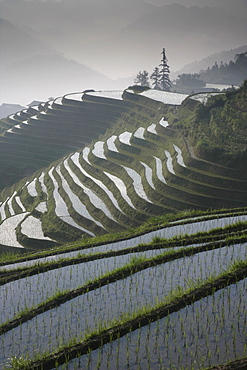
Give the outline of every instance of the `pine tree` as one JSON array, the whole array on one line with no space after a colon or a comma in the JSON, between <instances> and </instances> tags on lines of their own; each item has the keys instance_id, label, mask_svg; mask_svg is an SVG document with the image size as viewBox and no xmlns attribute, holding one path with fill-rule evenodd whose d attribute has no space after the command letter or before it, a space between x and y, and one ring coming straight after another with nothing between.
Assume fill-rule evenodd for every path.
<instances>
[{"instance_id":1,"label":"pine tree","mask_svg":"<svg viewBox=\"0 0 247 370\"><path fill-rule=\"evenodd\" d=\"M153 82L152 83L153 88L157 90L160 90L161 89L159 81L160 77L160 72L158 67L155 67L153 72L150 76L150 78Z\"/></svg>"},{"instance_id":2,"label":"pine tree","mask_svg":"<svg viewBox=\"0 0 247 370\"><path fill-rule=\"evenodd\" d=\"M167 60L165 50L165 48L163 48L163 50L161 54L163 55L162 58L160 66L161 66L160 77L159 82L162 90L166 91L170 91L170 89L172 85L169 75L170 73L169 65L167 64Z\"/></svg>"},{"instance_id":3,"label":"pine tree","mask_svg":"<svg viewBox=\"0 0 247 370\"><path fill-rule=\"evenodd\" d=\"M148 73L145 69L142 73L140 70L138 74L137 74L134 82L137 84L140 84L142 86L147 86L149 87L148 77Z\"/></svg>"}]
</instances>

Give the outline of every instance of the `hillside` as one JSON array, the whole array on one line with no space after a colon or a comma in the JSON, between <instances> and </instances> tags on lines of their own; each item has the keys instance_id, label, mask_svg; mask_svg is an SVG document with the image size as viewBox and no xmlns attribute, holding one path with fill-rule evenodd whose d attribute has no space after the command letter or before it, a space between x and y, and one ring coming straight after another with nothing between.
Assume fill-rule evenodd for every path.
<instances>
[{"instance_id":1,"label":"hillside","mask_svg":"<svg viewBox=\"0 0 247 370\"><path fill-rule=\"evenodd\" d=\"M225 370L246 369L247 360L246 356L247 270L247 245L246 100L247 82L239 90L223 93L179 94L131 86L123 91L87 91L65 95L28 108L0 120L1 169L0 220L0 368L16 370L65 370L82 369L91 370L164 369Z\"/></svg>"},{"instance_id":2,"label":"hillside","mask_svg":"<svg viewBox=\"0 0 247 370\"><path fill-rule=\"evenodd\" d=\"M211 94L210 99L207 94L197 94L190 96L199 102L205 102L205 104L199 104L191 110L191 100L187 99L183 103L184 110L178 110L177 114L169 116L174 123L171 127L178 128L189 141L198 157L215 162L222 165L240 169L244 173L246 168L247 152L246 120L247 118L247 85L246 81L241 88L234 91L230 91L225 94Z\"/></svg>"},{"instance_id":3,"label":"hillside","mask_svg":"<svg viewBox=\"0 0 247 370\"><path fill-rule=\"evenodd\" d=\"M184 67L175 73L178 75L184 73L198 73L202 70L207 70L207 69L215 64L216 61L218 65L220 65L222 61L224 63L228 63L233 60L237 53L238 54L244 53L247 49L247 45L245 45L229 50L221 51L208 56L208 57L201 59L203 60L195 61L184 66Z\"/></svg>"},{"instance_id":4,"label":"hillside","mask_svg":"<svg viewBox=\"0 0 247 370\"><path fill-rule=\"evenodd\" d=\"M141 224L150 217L190 209L204 210L247 206L246 188L246 132L245 128L246 106L246 85L235 92L210 98L210 94L192 96L151 90L135 93L133 89L122 91L90 92L71 94L28 109L1 120L1 187L8 186L1 192L0 205L1 222L0 245L11 247L37 249L92 236L124 231Z\"/></svg>"}]
</instances>

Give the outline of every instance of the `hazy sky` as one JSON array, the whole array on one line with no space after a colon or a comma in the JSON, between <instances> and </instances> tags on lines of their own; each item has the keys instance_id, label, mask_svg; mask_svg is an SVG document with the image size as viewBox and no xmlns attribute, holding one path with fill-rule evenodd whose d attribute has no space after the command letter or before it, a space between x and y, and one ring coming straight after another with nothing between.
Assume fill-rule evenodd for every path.
<instances>
[{"instance_id":1,"label":"hazy sky","mask_svg":"<svg viewBox=\"0 0 247 370\"><path fill-rule=\"evenodd\" d=\"M1 22L0 43L0 66L3 100L15 99L16 86L22 87L22 93L26 90L31 94L36 89L35 96L39 90L45 91L49 83L48 96L76 89L80 90L93 87L98 88L99 79L106 84L106 79L94 76L89 87L90 71L83 66L89 67L112 79L127 78L135 76L139 71L146 69L150 74L160 62L161 52L165 46L171 71L176 72L187 64L219 52L237 48L247 43L247 0L60 0L0 0L0 17L10 22ZM81 80L69 74L80 70ZM123 86L131 80L127 80L111 86ZM61 82L66 80L66 86L61 90ZM71 61L80 63L81 67L72 63ZM58 54L65 59L57 58Z\"/></svg>"}]
</instances>

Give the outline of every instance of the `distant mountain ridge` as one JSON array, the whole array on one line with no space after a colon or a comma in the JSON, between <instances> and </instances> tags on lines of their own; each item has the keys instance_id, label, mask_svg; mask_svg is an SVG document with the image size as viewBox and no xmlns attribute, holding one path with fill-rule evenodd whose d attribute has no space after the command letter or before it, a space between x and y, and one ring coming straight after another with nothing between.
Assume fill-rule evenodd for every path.
<instances>
[{"instance_id":1,"label":"distant mountain ridge","mask_svg":"<svg viewBox=\"0 0 247 370\"><path fill-rule=\"evenodd\" d=\"M189 63L220 51L234 49L240 45L245 45L247 37L245 2L241 0L228 0L225 4L220 0L214 4L200 1L199 6L186 7L180 4L165 5L158 7L139 0L127 1L99 0L85 1L73 0L27 1L23 0L5 1L0 3L2 17L6 19L0 25L5 30L0 39L0 47L3 52L0 59L0 67L4 82L1 91L1 102L26 104L34 97L38 100L46 100L48 91L55 96L61 95L68 91L83 90L89 88L120 89L125 88L138 72L145 69L151 72L160 62L160 52L165 46L172 79L175 71ZM56 58L58 65L52 63ZM203 3L211 5L202 7ZM75 65L74 62L79 63L81 67ZM77 77L73 70L77 70ZM98 75L92 71L99 71Z\"/></svg>"},{"instance_id":2,"label":"distant mountain ridge","mask_svg":"<svg viewBox=\"0 0 247 370\"><path fill-rule=\"evenodd\" d=\"M41 41L36 38L28 33L21 30L21 28L15 25L9 21L5 19L0 19L0 46L1 50L0 65L1 70L5 68L9 65L20 60L26 59L38 54L41 55L46 55L61 54L48 44Z\"/></svg>"},{"instance_id":3,"label":"distant mountain ridge","mask_svg":"<svg viewBox=\"0 0 247 370\"><path fill-rule=\"evenodd\" d=\"M141 0L127 1L121 1L105 0L100 2L95 0L82 2L77 0L50 1L44 2L19 0L14 3L6 0L1 3L1 16L20 25L28 25L34 29L35 36L48 43L68 57L78 61L112 77L124 77L134 74L140 69L152 69L159 61L159 54L163 47L167 48L168 59L172 70L178 70L185 64L199 59L223 49L227 50L245 44L247 39L246 22L246 3L242 0L234 0L212 2L200 1L199 6L186 7L180 4L164 5L159 7L148 4ZM126 57L129 53L132 57L130 65ZM190 5L195 4L195 2L186 2Z\"/></svg>"},{"instance_id":4,"label":"distant mountain ridge","mask_svg":"<svg viewBox=\"0 0 247 370\"><path fill-rule=\"evenodd\" d=\"M1 87L4 94L4 102L11 102L15 101L20 102L25 105L29 103L34 97L39 100L46 101L48 98L47 94L54 96L64 94L69 91L79 91L87 89L100 89L113 83L109 78L98 72L82 64L59 55L35 55L26 59L18 61L5 68L1 82Z\"/></svg>"},{"instance_id":5,"label":"distant mountain ridge","mask_svg":"<svg viewBox=\"0 0 247 370\"><path fill-rule=\"evenodd\" d=\"M199 70L205 70L209 67L212 67L216 61L219 65L223 60L223 63L229 63L229 61L234 60L235 55L238 54L244 53L247 49L247 45L244 45L237 48L229 50L219 52L202 59L203 60L193 62L186 65L183 68L176 72L176 74L189 73L196 73L201 71Z\"/></svg>"},{"instance_id":6,"label":"distant mountain ridge","mask_svg":"<svg viewBox=\"0 0 247 370\"><path fill-rule=\"evenodd\" d=\"M155 62L151 62L151 58L147 58L147 48L148 50L148 55L157 55L157 59L156 66L159 62L159 54L162 49L158 50L158 45L162 45L166 47L169 64L172 71L176 70L178 65L183 63L184 65L191 61L198 60L202 55L206 56L223 49L227 50L246 43L247 35L246 23L243 19L239 19L235 16L220 8L212 8L208 7L200 8L195 6L190 9L176 3L171 5L165 5L157 9L152 12L142 16L109 41L114 47L119 59L124 58L124 52L131 38L133 63L137 69L140 64L139 60L143 61L142 66L149 70L155 68ZM137 47L143 43L143 48Z\"/></svg>"}]
</instances>

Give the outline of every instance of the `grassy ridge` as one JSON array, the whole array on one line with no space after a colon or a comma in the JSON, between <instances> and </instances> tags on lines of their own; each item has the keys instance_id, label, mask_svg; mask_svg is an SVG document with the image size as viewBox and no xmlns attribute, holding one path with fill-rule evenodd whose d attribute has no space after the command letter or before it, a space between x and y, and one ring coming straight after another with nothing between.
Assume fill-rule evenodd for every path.
<instances>
[{"instance_id":1,"label":"grassy ridge","mask_svg":"<svg viewBox=\"0 0 247 370\"><path fill-rule=\"evenodd\" d=\"M7 224L12 222L10 218L21 213L21 208L17 201L22 202L24 209L39 220L43 233L57 243L71 242L90 236L119 232L135 227L145 222L148 218L182 210L195 209L206 210L246 206L246 184L241 169L226 167L194 156L183 119L188 120L188 127L192 127L190 119L196 115L197 109L205 109L203 103L187 98L181 106L166 104L125 90L122 101L88 94L83 94L83 100L73 100L73 94L66 95L60 104L49 102L44 112L38 112L35 117L30 116L28 125L24 125L26 130L14 129L21 132L26 131L25 135L8 133L10 139L22 136L19 143L23 144L22 154L14 143L11 158L19 157L16 161L23 161L23 167L33 144L30 139L41 133L40 128L44 128L41 141L50 135L45 147L37 145L36 152L29 161L30 169L35 161L50 161L66 153L69 157L63 157L51 163L43 170L44 178L43 187L40 181L41 171L37 172L25 180L3 190L0 196L3 202L1 212L2 222ZM17 241L26 248L40 249L49 248L50 244L34 235L26 236L22 233L22 225L20 222L16 227ZM37 195L28 194L28 186L35 178ZM41 202L46 203L47 210L42 212L35 209ZM107 140L115 136L114 149L108 148ZM139 138L134 135L141 127L144 137ZM169 127L164 127L159 123L165 119L169 121ZM71 154L72 146L74 150L78 145L78 152ZM56 145L53 145L54 136L57 131ZM13 189L17 192L12 200ZM84 148L86 141L91 143ZM77 164L72 160L76 156ZM24 169L20 165L19 172ZM126 143L126 133L129 138Z\"/></svg>"},{"instance_id":2,"label":"grassy ridge","mask_svg":"<svg viewBox=\"0 0 247 370\"><path fill-rule=\"evenodd\" d=\"M247 113L246 109L247 89L247 85L245 82L242 87L235 91L222 94L209 98L206 104L201 104L197 102L191 102L191 98L187 98L182 105L182 109L175 114L171 111L170 116L174 124L174 127L180 130L193 146L195 151L198 156L207 160L215 162L221 165L227 166L241 170L243 179L246 179L245 166L247 158L247 151L246 144L247 140L246 127Z\"/></svg>"},{"instance_id":3,"label":"grassy ridge","mask_svg":"<svg viewBox=\"0 0 247 370\"><path fill-rule=\"evenodd\" d=\"M11 367L14 369L31 370L51 369L69 361L69 360L87 353L105 344L113 341L139 328L173 313L215 292L246 277L247 275L247 267L246 262L241 262L235 264L225 272L216 277L212 277L206 281L200 283L184 291L181 289L172 293L164 302L159 302L153 309L142 308L139 312L135 312L130 315L123 316L121 321L114 322L109 326L87 335L85 339L77 343L71 343L62 347L59 351L43 357L39 356L37 360L27 360L24 358L19 359L19 365L17 357L12 360L16 367Z\"/></svg>"}]
</instances>

